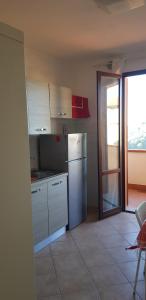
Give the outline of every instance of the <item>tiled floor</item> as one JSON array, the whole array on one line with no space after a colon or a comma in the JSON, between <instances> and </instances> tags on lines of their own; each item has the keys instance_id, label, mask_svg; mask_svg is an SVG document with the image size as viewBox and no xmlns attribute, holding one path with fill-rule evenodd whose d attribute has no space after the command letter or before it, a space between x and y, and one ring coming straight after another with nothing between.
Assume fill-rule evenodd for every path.
<instances>
[{"instance_id":1,"label":"tiled floor","mask_svg":"<svg viewBox=\"0 0 146 300\"><path fill-rule=\"evenodd\" d=\"M146 201L146 192L144 191L137 190L131 189L129 189L128 192L128 204L126 208L127 210L131 211L135 211L135 209L141 202Z\"/></svg>"},{"instance_id":2,"label":"tiled floor","mask_svg":"<svg viewBox=\"0 0 146 300\"><path fill-rule=\"evenodd\" d=\"M136 296L133 299L132 292L132 288L135 274L137 259L137 250L127 251L124 248L135 241L139 228L134 214L122 213L101 221L88 221L82 224L73 230L69 232L35 256L36 266L36 277L38 300L121 300L144 299L144 281L143 270L144 260L141 264Z\"/></svg>"}]
</instances>

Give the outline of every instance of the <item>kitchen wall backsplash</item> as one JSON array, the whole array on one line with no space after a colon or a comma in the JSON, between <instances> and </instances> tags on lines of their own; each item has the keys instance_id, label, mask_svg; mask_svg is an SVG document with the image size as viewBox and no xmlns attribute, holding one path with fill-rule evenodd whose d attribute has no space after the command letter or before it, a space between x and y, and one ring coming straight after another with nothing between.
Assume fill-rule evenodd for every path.
<instances>
[{"instance_id":1,"label":"kitchen wall backsplash","mask_svg":"<svg viewBox=\"0 0 146 300\"><path fill-rule=\"evenodd\" d=\"M30 135L29 137L30 151L30 164L31 170L38 169L39 165L38 167L38 136L34 135Z\"/></svg>"},{"instance_id":2,"label":"kitchen wall backsplash","mask_svg":"<svg viewBox=\"0 0 146 300\"><path fill-rule=\"evenodd\" d=\"M74 133L76 132L75 125L73 121L74 120L68 120L54 119L51 120L52 126L52 133L55 134L61 134ZM30 164L31 170L34 170L39 169L39 162L38 151L38 147L39 135L29 135L30 154Z\"/></svg>"}]
</instances>

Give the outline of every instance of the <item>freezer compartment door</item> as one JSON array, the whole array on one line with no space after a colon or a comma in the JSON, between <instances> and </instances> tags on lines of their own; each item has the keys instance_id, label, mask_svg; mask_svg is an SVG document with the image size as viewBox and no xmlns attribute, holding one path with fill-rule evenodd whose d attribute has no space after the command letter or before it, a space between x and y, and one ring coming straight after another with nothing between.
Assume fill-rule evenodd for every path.
<instances>
[{"instance_id":1,"label":"freezer compartment door","mask_svg":"<svg viewBox=\"0 0 146 300\"><path fill-rule=\"evenodd\" d=\"M87 157L87 134L85 133L79 133L75 134L68 134L68 161L70 161L82 158Z\"/></svg>"},{"instance_id":2,"label":"freezer compartment door","mask_svg":"<svg viewBox=\"0 0 146 300\"><path fill-rule=\"evenodd\" d=\"M86 219L87 215L87 159L79 159L81 160L76 160L68 163L69 177L68 175L69 185L69 229L71 229L78 225Z\"/></svg>"}]
</instances>

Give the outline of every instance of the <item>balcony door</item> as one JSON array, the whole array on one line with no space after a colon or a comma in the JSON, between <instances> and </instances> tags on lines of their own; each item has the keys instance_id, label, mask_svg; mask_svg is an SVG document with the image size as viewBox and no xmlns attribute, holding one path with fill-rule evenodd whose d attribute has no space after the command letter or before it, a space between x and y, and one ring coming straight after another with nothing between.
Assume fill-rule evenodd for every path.
<instances>
[{"instance_id":1,"label":"balcony door","mask_svg":"<svg viewBox=\"0 0 146 300\"><path fill-rule=\"evenodd\" d=\"M121 121L122 121L120 93L121 87L120 89L121 80L120 75L102 72L97 72L97 84L98 120L98 169L99 203L99 215L100 219L112 215L121 211L122 203L122 188L123 184L122 177L122 140Z\"/></svg>"}]
</instances>

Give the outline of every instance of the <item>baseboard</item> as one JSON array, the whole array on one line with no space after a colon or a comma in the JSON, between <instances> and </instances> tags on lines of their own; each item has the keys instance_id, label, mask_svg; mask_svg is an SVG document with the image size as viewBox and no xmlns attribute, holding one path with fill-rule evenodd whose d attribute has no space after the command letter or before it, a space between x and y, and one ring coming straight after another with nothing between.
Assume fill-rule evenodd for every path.
<instances>
[{"instance_id":1,"label":"baseboard","mask_svg":"<svg viewBox=\"0 0 146 300\"><path fill-rule=\"evenodd\" d=\"M34 246L34 253L37 253L47 246L58 238L66 232L66 227L62 227L62 228L58 230L54 233L52 234L46 239L40 242Z\"/></svg>"},{"instance_id":2,"label":"baseboard","mask_svg":"<svg viewBox=\"0 0 146 300\"><path fill-rule=\"evenodd\" d=\"M133 184L129 183L128 185L128 189L140 190L141 191L146 191L146 185Z\"/></svg>"}]
</instances>

